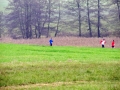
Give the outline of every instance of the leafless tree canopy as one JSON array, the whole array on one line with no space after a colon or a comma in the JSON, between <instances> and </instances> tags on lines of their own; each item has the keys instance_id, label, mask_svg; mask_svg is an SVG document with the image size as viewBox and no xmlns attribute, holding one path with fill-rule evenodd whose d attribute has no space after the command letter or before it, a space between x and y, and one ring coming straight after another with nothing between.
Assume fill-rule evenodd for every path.
<instances>
[{"instance_id":1,"label":"leafless tree canopy","mask_svg":"<svg viewBox=\"0 0 120 90\"><path fill-rule=\"evenodd\" d=\"M65 36L63 35L75 36L84 37L82 36L89 37L96 37L109 36L113 35L116 36L120 36L120 9L120 0L107 0L109 1L103 0L9 0L9 4L6 9L8 12L8 14L4 14L0 13L0 36L0 38L3 33L7 32L8 34L14 38L20 37L23 38L41 38L42 36L46 37L57 36ZM4 22L4 27L6 27L3 31L2 23ZM1 29L3 32L1 34Z\"/></svg>"}]
</instances>

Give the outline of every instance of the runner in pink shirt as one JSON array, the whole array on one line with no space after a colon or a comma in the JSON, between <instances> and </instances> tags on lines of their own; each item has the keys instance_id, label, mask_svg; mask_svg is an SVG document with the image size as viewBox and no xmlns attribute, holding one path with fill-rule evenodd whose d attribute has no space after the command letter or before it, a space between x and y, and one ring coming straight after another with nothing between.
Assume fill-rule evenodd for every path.
<instances>
[{"instance_id":1,"label":"runner in pink shirt","mask_svg":"<svg viewBox=\"0 0 120 90\"><path fill-rule=\"evenodd\" d=\"M100 43L102 46L103 49L105 47L105 43L106 43L105 39L104 39L100 41Z\"/></svg>"}]
</instances>

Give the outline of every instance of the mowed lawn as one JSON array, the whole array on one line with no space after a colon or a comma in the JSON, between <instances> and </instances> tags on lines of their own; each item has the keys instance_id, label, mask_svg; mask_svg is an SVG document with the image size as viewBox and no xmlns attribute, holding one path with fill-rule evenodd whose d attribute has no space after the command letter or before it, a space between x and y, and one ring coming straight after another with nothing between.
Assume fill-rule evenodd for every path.
<instances>
[{"instance_id":1,"label":"mowed lawn","mask_svg":"<svg viewBox=\"0 0 120 90\"><path fill-rule=\"evenodd\" d=\"M13 44L7 44L1 43L0 46L0 90L30 90L120 90L120 48L113 48L115 49L109 48L101 48L85 47L65 46L52 46L54 47L46 46L33 45Z\"/></svg>"}]
</instances>

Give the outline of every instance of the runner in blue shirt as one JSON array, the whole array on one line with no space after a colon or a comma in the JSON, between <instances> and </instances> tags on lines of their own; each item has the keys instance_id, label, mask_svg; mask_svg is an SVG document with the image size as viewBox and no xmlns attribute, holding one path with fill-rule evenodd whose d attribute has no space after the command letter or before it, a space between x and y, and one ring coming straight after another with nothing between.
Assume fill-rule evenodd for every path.
<instances>
[{"instance_id":1,"label":"runner in blue shirt","mask_svg":"<svg viewBox=\"0 0 120 90\"><path fill-rule=\"evenodd\" d=\"M52 38L49 40L50 45L51 47L53 42Z\"/></svg>"}]
</instances>

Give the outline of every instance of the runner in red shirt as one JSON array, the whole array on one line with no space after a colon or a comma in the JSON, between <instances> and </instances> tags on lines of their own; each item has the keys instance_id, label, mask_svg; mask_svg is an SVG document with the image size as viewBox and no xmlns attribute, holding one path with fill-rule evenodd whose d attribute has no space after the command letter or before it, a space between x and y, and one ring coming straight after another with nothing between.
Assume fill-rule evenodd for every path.
<instances>
[{"instance_id":1,"label":"runner in red shirt","mask_svg":"<svg viewBox=\"0 0 120 90\"><path fill-rule=\"evenodd\" d=\"M116 47L115 46L115 44L114 39L111 44L112 44L112 48Z\"/></svg>"}]
</instances>

